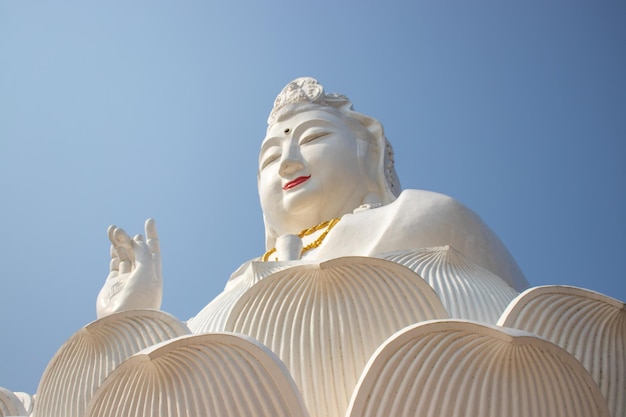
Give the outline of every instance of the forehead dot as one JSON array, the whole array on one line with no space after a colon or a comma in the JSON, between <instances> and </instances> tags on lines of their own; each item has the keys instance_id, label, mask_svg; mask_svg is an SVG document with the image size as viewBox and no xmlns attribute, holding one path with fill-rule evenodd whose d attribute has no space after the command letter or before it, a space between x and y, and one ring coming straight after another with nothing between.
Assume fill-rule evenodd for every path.
<instances>
[{"instance_id":1,"label":"forehead dot","mask_svg":"<svg viewBox=\"0 0 626 417\"><path fill-rule=\"evenodd\" d=\"M284 133L286 134L290 132L290 128L286 128L285 130L284 128Z\"/></svg>"}]
</instances>

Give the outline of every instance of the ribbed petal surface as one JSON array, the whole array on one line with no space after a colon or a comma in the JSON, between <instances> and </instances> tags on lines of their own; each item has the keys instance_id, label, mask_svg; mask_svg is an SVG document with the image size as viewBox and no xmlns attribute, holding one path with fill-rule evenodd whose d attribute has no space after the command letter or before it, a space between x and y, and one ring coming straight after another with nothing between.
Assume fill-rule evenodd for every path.
<instances>
[{"instance_id":1,"label":"ribbed petal surface","mask_svg":"<svg viewBox=\"0 0 626 417\"><path fill-rule=\"evenodd\" d=\"M382 259L359 257L347 257L312 265L305 265L278 272L264 279L248 290L233 309L226 328L232 331L250 335L265 344L282 359L299 387L311 416L320 417L343 416L356 383L368 359L380 344L396 331L414 322L447 317L446 311L434 292L425 282L408 268Z\"/></svg>"},{"instance_id":2,"label":"ribbed petal surface","mask_svg":"<svg viewBox=\"0 0 626 417\"><path fill-rule=\"evenodd\" d=\"M233 307L244 292L256 283L275 272L283 270L293 266L295 262L250 262L239 275L230 279L226 286L224 291L220 294L207 305L194 317L190 319L187 323L192 333L197 333L220 332L225 330L226 322Z\"/></svg>"},{"instance_id":3,"label":"ribbed petal surface","mask_svg":"<svg viewBox=\"0 0 626 417\"><path fill-rule=\"evenodd\" d=\"M499 277L487 270L471 262L459 252L449 246L444 246L410 251L400 251L379 255L379 257L396 262L411 269L424 279L437 293L452 318L472 320L488 323L495 324L506 307L519 294Z\"/></svg>"},{"instance_id":4,"label":"ribbed petal surface","mask_svg":"<svg viewBox=\"0 0 626 417\"><path fill-rule=\"evenodd\" d=\"M307 413L296 386L285 367L273 353L253 339L242 335L216 333L181 337L147 349L128 359L110 375L93 398L85 417L115 417L122 416L145 417L219 417L249 416L258 417L306 417Z\"/></svg>"},{"instance_id":5,"label":"ribbed petal surface","mask_svg":"<svg viewBox=\"0 0 626 417\"><path fill-rule=\"evenodd\" d=\"M26 416L27 414L26 410L23 404L19 398L11 391L5 388L0 387L0 417L11 416Z\"/></svg>"},{"instance_id":6,"label":"ribbed petal surface","mask_svg":"<svg viewBox=\"0 0 626 417\"><path fill-rule=\"evenodd\" d=\"M89 401L98 387L111 371L128 357L144 348L165 340L189 333L187 327L177 319L163 312L152 310L132 310L107 316L88 325L71 337L57 352L46 369L39 384L34 415L41 417L82 417Z\"/></svg>"},{"instance_id":7,"label":"ribbed petal surface","mask_svg":"<svg viewBox=\"0 0 626 417\"><path fill-rule=\"evenodd\" d=\"M360 380L346 415L350 417L378 417L383 416L406 417L461 417L609 417L609 411L596 384L588 373L574 357L554 344L524 332L469 322L445 320L410 326L390 338L374 355Z\"/></svg>"},{"instance_id":8,"label":"ribbed petal surface","mask_svg":"<svg viewBox=\"0 0 626 417\"><path fill-rule=\"evenodd\" d=\"M579 288L559 286L535 287L526 291L513 301L501 319L500 325L522 329L535 333L555 343L575 356L592 375L606 399L613 416L626 416L626 311L624 303L603 295Z\"/></svg>"}]
</instances>

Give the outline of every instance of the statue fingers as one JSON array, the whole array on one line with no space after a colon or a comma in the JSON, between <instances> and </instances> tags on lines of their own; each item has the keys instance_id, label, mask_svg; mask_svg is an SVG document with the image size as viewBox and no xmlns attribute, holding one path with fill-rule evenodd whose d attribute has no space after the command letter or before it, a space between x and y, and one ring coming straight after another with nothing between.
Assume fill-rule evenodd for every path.
<instances>
[{"instance_id":1,"label":"statue fingers","mask_svg":"<svg viewBox=\"0 0 626 417\"><path fill-rule=\"evenodd\" d=\"M110 225L107 229L107 233L108 237L111 242L110 249L110 264L109 268L110 270L106 280L118 277L119 275L119 265L120 259L118 253L114 244L114 234L116 227L115 225Z\"/></svg>"},{"instance_id":2,"label":"statue fingers","mask_svg":"<svg viewBox=\"0 0 626 417\"><path fill-rule=\"evenodd\" d=\"M116 247L115 249L118 256L117 256L120 262L126 261L130 260L128 253L128 252L126 249L126 248L119 246L121 247Z\"/></svg>"},{"instance_id":3,"label":"statue fingers","mask_svg":"<svg viewBox=\"0 0 626 417\"><path fill-rule=\"evenodd\" d=\"M124 230L114 225L110 225L107 229L107 233L108 237L111 242L110 255L111 253L110 270L109 277L114 277L124 273L130 272L132 265L130 256L131 248Z\"/></svg>"},{"instance_id":4,"label":"statue fingers","mask_svg":"<svg viewBox=\"0 0 626 417\"><path fill-rule=\"evenodd\" d=\"M147 241L148 246L154 258L154 254L160 254L160 246L156 227L156 223L154 219L150 218L145 221L145 230Z\"/></svg>"},{"instance_id":5,"label":"statue fingers","mask_svg":"<svg viewBox=\"0 0 626 417\"><path fill-rule=\"evenodd\" d=\"M119 276L119 261L117 260L112 260L110 264L110 272L107 277L107 279L111 279L115 278Z\"/></svg>"},{"instance_id":6,"label":"statue fingers","mask_svg":"<svg viewBox=\"0 0 626 417\"><path fill-rule=\"evenodd\" d=\"M111 245L110 248L110 254L111 258L110 265L110 271L113 272L117 272L119 269L119 261L120 263L119 257L117 251L114 246L115 245Z\"/></svg>"},{"instance_id":7,"label":"statue fingers","mask_svg":"<svg viewBox=\"0 0 626 417\"><path fill-rule=\"evenodd\" d=\"M111 257L110 264L110 271L107 277L107 281L109 279L115 278L120 275L119 274L119 261L120 263L119 257L115 248L112 244L110 250Z\"/></svg>"},{"instance_id":8,"label":"statue fingers","mask_svg":"<svg viewBox=\"0 0 626 417\"><path fill-rule=\"evenodd\" d=\"M134 237L132 241L134 250L135 258L135 262L140 263L148 263L152 260L151 255L151 251L143 236L139 234Z\"/></svg>"},{"instance_id":9,"label":"statue fingers","mask_svg":"<svg viewBox=\"0 0 626 417\"><path fill-rule=\"evenodd\" d=\"M160 253L158 252L154 252L151 254L153 263L157 277L161 278L162 276L162 270Z\"/></svg>"},{"instance_id":10,"label":"statue fingers","mask_svg":"<svg viewBox=\"0 0 626 417\"><path fill-rule=\"evenodd\" d=\"M107 235L112 245L116 246L115 237L115 231L117 228L118 227L114 225L110 225L107 229Z\"/></svg>"},{"instance_id":11,"label":"statue fingers","mask_svg":"<svg viewBox=\"0 0 626 417\"><path fill-rule=\"evenodd\" d=\"M116 246L128 247L126 248L131 247L130 239L131 239L129 235L121 228L116 227L113 234L114 235L114 239L117 244Z\"/></svg>"},{"instance_id":12,"label":"statue fingers","mask_svg":"<svg viewBox=\"0 0 626 417\"><path fill-rule=\"evenodd\" d=\"M124 260L126 261L120 261L119 264L118 268L119 274L123 274L128 273L132 271L132 263L128 260Z\"/></svg>"},{"instance_id":13,"label":"statue fingers","mask_svg":"<svg viewBox=\"0 0 626 417\"><path fill-rule=\"evenodd\" d=\"M121 228L114 225L110 225L107 229L107 233L110 241L115 248L123 247L129 249L131 248L130 238L126 232Z\"/></svg>"},{"instance_id":14,"label":"statue fingers","mask_svg":"<svg viewBox=\"0 0 626 417\"><path fill-rule=\"evenodd\" d=\"M128 234L124 230L120 228L116 228L114 232L115 246L121 261L130 260L128 261L135 262L135 255L134 251L133 242Z\"/></svg>"},{"instance_id":15,"label":"statue fingers","mask_svg":"<svg viewBox=\"0 0 626 417\"><path fill-rule=\"evenodd\" d=\"M150 250L153 262L157 274L160 278L162 275L161 264L160 247L160 243L158 237L155 220L152 218L146 219L145 228L147 240L147 244Z\"/></svg>"}]
</instances>

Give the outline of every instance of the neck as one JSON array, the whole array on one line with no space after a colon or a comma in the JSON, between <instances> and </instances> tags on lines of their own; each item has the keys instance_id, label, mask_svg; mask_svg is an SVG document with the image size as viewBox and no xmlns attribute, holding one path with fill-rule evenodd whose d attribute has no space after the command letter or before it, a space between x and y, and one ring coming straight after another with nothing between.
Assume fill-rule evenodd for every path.
<instances>
[{"instance_id":1,"label":"neck","mask_svg":"<svg viewBox=\"0 0 626 417\"><path fill-rule=\"evenodd\" d=\"M298 240L301 250L299 254L295 259L299 259L304 253L321 245L327 235L335 225L339 222L340 218L336 218L319 223L314 226L305 229L299 232L296 237L292 235L292 237ZM275 247L266 252L262 257L263 261L271 260L271 256L277 253L277 248ZM314 236L311 239L305 246L302 246L302 239L312 235ZM279 261L278 257L274 260Z\"/></svg>"}]
</instances>

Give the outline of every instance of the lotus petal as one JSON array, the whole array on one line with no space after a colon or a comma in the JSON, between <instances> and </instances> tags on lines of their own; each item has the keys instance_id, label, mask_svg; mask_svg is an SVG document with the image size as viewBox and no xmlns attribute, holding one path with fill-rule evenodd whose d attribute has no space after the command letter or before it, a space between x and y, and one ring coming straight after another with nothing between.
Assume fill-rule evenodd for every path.
<instances>
[{"instance_id":1,"label":"lotus petal","mask_svg":"<svg viewBox=\"0 0 626 417\"><path fill-rule=\"evenodd\" d=\"M436 292L452 318L472 320L488 323L495 324L507 305L519 294L499 277L487 270L473 263L459 252L450 246L438 247L407 251L397 251L379 255L379 257L401 264L411 269L424 279Z\"/></svg>"},{"instance_id":2,"label":"lotus petal","mask_svg":"<svg viewBox=\"0 0 626 417\"><path fill-rule=\"evenodd\" d=\"M29 416L32 414L34 408L34 404L35 400L34 396L28 393L24 392L14 392L14 394L22 403L26 412L26 415Z\"/></svg>"},{"instance_id":3,"label":"lotus petal","mask_svg":"<svg viewBox=\"0 0 626 417\"><path fill-rule=\"evenodd\" d=\"M207 305L194 317L190 319L187 323L192 333L198 333L219 332L224 331L227 319L234 305L242 294L248 289L256 283L275 272L292 267L296 263L292 261L285 262L249 262L241 266L230 278L223 292L220 294Z\"/></svg>"},{"instance_id":4,"label":"lotus petal","mask_svg":"<svg viewBox=\"0 0 626 417\"><path fill-rule=\"evenodd\" d=\"M592 375L608 403L613 416L626 416L626 309L624 303L601 294L579 288L560 286L543 286L529 289L515 299L503 315L499 323L504 326L517 328L532 332L553 342L574 355Z\"/></svg>"},{"instance_id":5,"label":"lotus petal","mask_svg":"<svg viewBox=\"0 0 626 417\"><path fill-rule=\"evenodd\" d=\"M0 387L0 417L11 416L27 416L28 414L22 401L11 391L5 388Z\"/></svg>"},{"instance_id":6,"label":"lotus petal","mask_svg":"<svg viewBox=\"0 0 626 417\"><path fill-rule=\"evenodd\" d=\"M325 262L300 266L278 272L257 283L244 294L233 309L227 324L228 330L249 335L259 340L279 356L286 365L303 395L304 401L312 416L343 416L359 376L368 359L380 344L396 331L414 322L447 317L447 313L433 290L411 270L395 263L376 258L346 257Z\"/></svg>"},{"instance_id":7,"label":"lotus petal","mask_svg":"<svg viewBox=\"0 0 626 417\"><path fill-rule=\"evenodd\" d=\"M89 324L71 337L57 352L46 369L39 384L37 398L34 409L34 415L42 417L82 417L89 401L98 387L112 370L130 356L148 346L178 336L189 333L188 328L181 322L169 314L154 310L131 310L106 316Z\"/></svg>"},{"instance_id":8,"label":"lotus petal","mask_svg":"<svg viewBox=\"0 0 626 417\"><path fill-rule=\"evenodd\" d=\"M397 417L458 417L462 416L483 417L609 417L609 410L597 386L587 371L573 356L552 343L525 332L466 321L443 320L409 326L388 339L373 356L360 379L346 416L351 417L377 417L385 415Z\"/></svg>"},{"instance_id":9,"label":"lotus petal","mask_svg":"<svg viewBox=\"0 0 626 417\"><path fill-rule=\"evenodd\" d=\"M113 417L124 416L145 417L229 417L233 416L276 417L306 417L307 413L297 388L285 367L275 355L257 341L247 336L224 333L183 336L146 349L128 359L113 372L96 393L86 413L85 417Z\"/></svg>"}]
</instances>

